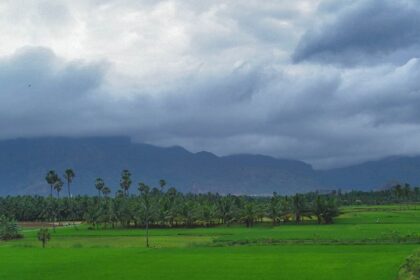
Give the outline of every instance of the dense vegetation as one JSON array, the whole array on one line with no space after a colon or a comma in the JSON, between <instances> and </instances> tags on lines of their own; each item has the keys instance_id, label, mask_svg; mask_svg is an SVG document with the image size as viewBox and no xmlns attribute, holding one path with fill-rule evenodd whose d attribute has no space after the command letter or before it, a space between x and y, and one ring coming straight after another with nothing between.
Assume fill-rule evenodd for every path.
<instances>
[{"instance_id":1,"label":"dense vegetation","mask_svg":"<svg viewBox=\"0 0 420 280\"><path fill-rule=\"evenodd\" d=\"M137 186L136 195L132 190L131 173L127 170L122 171L120 186L114 197L110 197L111 190L100 177L93 183L97 191L97 197L79 196L71 197L71 187L75 174L71 169L67 169L64 176L67 186L68 197L60 198L60 193L63 189L64 184L55 171L49 171L45 178L50 187L50 197L34 196L21 196L0 198L0 212L19 221L84 221L96 227L100 225L107 227L111 226L136 227L143 226L147 228L151 226L168 227L185 226L189 227L200 226L212 226L218 224L244 223L248 228L268 217L273 224L293 222L299 223L305 218L315 218L318 223L332 223L334 217L338 215L337 195L328 194L322 195L313 193L307 194L297 194L291 197L280 196L275 193L270 197L257 197L228 195L224 196L212 193L202 194L182 193L173 188L165 189L166 185L165 179L159 181L159 187L152 187L140 182ZM58 196L53 197L54 190Z\"/></svg>"},{"instance_id":2,"label":"dense vegetation","mask_svg":"<svg viewBox=\"0 0 420 280\"><path fill-rule=\"evenodd\" d=\"M53 169L48 172L45 178L50 187L50 197L32 196L0 197L0 213L9 218L21 221L46 221L50 222L71 221L84 221L94 226L113 227L117 226L130 227L141 227L212 226L220 224L244 223L248 228L257 223L269 220L272 224L287 223L300 223L304 220L312 220L318 223L332 223L334 218L339 214L338 207L342 205L349 205L366 204L375 205L418 201L420 197L419 187L412 188L409 184L397 185L388 189L372 192L355 191L343 193L340 190L322 193L314 192L289 196L280 196L275 193L270 197L256 197L241 195L220 195L216 193L196 194L178 192L174 187L166 188L167 184L164 179L158 182L159 187L151 187L141 182L135 186L131 179L131 173L127 170L122 171L119 190L111 197L111 190L101 178L97 178L93 185L97 191L97 196L71 196L71 185L76 175L72 169L66 169L62 180ZM63 191L64 181L67 188L67 197L60 197L60 192Z\"/></svg>"}]
</instances>

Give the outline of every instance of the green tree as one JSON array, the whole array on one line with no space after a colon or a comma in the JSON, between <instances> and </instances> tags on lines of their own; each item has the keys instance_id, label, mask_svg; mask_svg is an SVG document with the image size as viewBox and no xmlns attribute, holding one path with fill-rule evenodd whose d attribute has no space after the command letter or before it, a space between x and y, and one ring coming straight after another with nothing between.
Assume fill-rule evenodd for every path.
<instances>
[{"instance_id":1,"label":"green tree","mask_svg":"<svg viewBox=\"0 0 420 280\"><path fill-rule=\"evenodd\" d=\"M67 169L66 169L64 173L64 177L67 183L68 198L70 199L71 197L71 184L76 175L75 176L75 172L71 169L69 168Z\"/></svg>"},{"instance_id":2,"label":"green tree","mask_svg":"<svg viewBox=\"0 0 420 280\"><path fill-rule=\"evenodd\" d=\"M248 227L252 227L257 217L257 213L255 205L253 202L246 202L242 212L242 219L245 223L247 228Z\"/></svg>"},{"instance_id":3,"label":"green tree","mask_svg":"<svg viewBox=\"0 0 420 280\"><path fill-rule=\"evenodd\" d=\"M48 228L41 228L38 232L37 234L38 240L42 242L42 247L45 248L46 244L51 238L51 234L49 232Z\"/></svg>"},{"instance_id":4,"label":"green tree","mask_svg":"<svg viewBox=\"0 0 420 280\"><path fill-rule=\"evenodd\" d=\"M267 212L268 216L272 219L272 224L275 225L280 215L279 202L279 198L276 192L274 192L272 198L271 196L270 202L268 206Z\"/></svg>"},{"instance_id":5,"label":"green tree","mask_svg":"<svg viewBox=\"0 0 420 280\"><path fill-rule=\"evenodd\" d=\"M338 216L339 215L339 211L337 203L334 198L330 198L326 199L324 208L323 217L325 223L328 224L334 223L333 222L333 218Z\"/></svg>"},{"instance_id":6,"label":"green tree","mask_svg":"<svg viewBox=\"0 0 420 280\"><path fill-rule=\"evenodd\" d=\"M302 220L302 216L305 214L306 210L306 204L304 198L305 197L301 194L295 194L292 199L292 205L295 218L295 223L300 223Z\"/></svg>"},{"instance_id":7,"label":"green tree","mask_svg":"<svg viewBox=\"0 0 420 280\"><path fill-rule=\"evenodd\" d=\"M105 186L102 188L102 193L104 197L108 197L111 192L111 189L109 187Z\"/></svg>"},{"instance_id":8,"label":"green tree","mask_svg":"<svg viewBox=\"0 0 420 280\"><path fill-rule=\"evenodd\" d=\"M399 184L397 184L393 189L395 194L399 201L400 199L401 201L401 198L403 194L403 189L401 185Z\"/></svg>"},{"instance_id":9,"label":"green tree","mask_svg":"<svg viewBox=\"0 0 420 280\"><path fill-rule=\"evenodd\" d=\"M56 192L57 190L57 198L61 197L60 196L60 194L59 196L61 190L62 190L64 184L60 178L58 176L56 180L54 183L53 187Z\"/></svg>"},{"instance_id":10,"label":"green tree","mask_svg":"<svg viewBox=\"0 0 420 280\"><path fill-rule=\"evenodd\" d=\"M98 197L100 197L101 192L105 185L105 183L103 179L101 178L96 178L95 183L95 188L97 189L98 193Z\"/></svg>"},{"instance_id":11,"label":"green tree","mask_svg":"<svg viewBox=\"0 0 420 280\"><path fill-rule=\"evenodd\" d=\"M50 197L52 197L53 192L53 188L56 181L57 181L58 177L57 173L53 170L49 170L47 174L45 178L45 179L50 186Z\"/></svg>"},{"instance_id":12,"label":"green tree","mask_svg":"<svg viewBox=\"0 0 420 280\"><path fill-rule=\"evenodd\" d=\"M405 199L408 200L410 196L411 192L411 186L407 183L405 183L402 191L404 196L405 196Z\"/></svg>"},{"instance_id":13,"label":"green tree","mask_svg":"<svg viewBox=\"0 0 420 280\"><path fill-rule=\"evenodd\" d=\"M124 195L124 196L128 196L129 192L129 188L130 188L132 182L131 177L131 173L128 171L130 170L123 170L121 175L120 186L123 191Z\"/></svg>"},{"instance_id":14,"label":"green tree","mask_svg":"<svg viewBox=\"0 0 420 280\"><path fill-rule=\"evenodd\" d=\"M149 222L150 222L152 203L151 205L150 189L147 185L143 183L139 183L138 189L140 193L140 199L142 208L141 211L145 225L146 233L146 247L149 247Z\"/></svg>"},{"instance_id":15,"label":"green tree","mask_svg":"<svg viewBox=\"0 0 420 280\"><path fill-rule=\"evenodd\" d=\"M159 181L159 185L162 192L163 192L164 187L166 186L166 181L164 179L160 179Z\"/></svg>"},{"instance_id":16,"label":"green tree","mask_svg":"<svg viewBox=\"0 0 420 280\"><path fill-rule=\"evenodd\" d=\"M322 221L322 217L324 213L325 209L325 205L323 200L319 194L316 198L314 205L314 207L313 211L315 215L317 218L317 222L319 225Z\"/></svg>"},{"instance_id":17,"label":"green tree","mask_svg":"<svg viewBox=\"0 0 420 280\"><path fill-rule=\"evenodd\" d=\"M0 240L8 240L22 238L19 227L17 223L14 219L10 219L3 215L1 216L0 217Z\"/></svg>"},{"instance_id":18,"label":"green tree","mask_svg":"<svg viewBox=\"0 0 420 280\"><path fill-rule=\"evenodd\" d=\"M234 213L235 209L233 196L229 194L229 195L222 197L219 199L217 204L218 210L218 214L221 220L222 224L226 224L229 225L233 220L235 215Z\"/></svg>"}]
</instances>

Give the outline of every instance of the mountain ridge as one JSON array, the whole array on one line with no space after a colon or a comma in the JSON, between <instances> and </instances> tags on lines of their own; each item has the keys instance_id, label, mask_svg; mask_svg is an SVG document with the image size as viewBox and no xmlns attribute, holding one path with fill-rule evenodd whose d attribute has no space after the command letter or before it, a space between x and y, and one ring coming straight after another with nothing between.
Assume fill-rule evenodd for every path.
<instances>
[{"instance_id":1,"label":"mountain ridge","mask_svg":"<svg viewBox=\"0 0 420 280\"><path fill-rule=\"evenodd\" d=\"M66 168L73 168L77 174L73 185L74 193L81 194L95 194L94 179L101 176L114 192L118 189L121 169L129 169L133 174L133 184L130 191L135 192L137 183L142 181L155 187L162 177L172 186L183 192L206 192L260 194L269 194L275 191L284 195L321 189L356 189L367 190L383 186L392 180L399 181L407 181L416 184L420 183L420 161L420 157L408 157L398 156L393 160L386 159L367 162L355 165L327 170L316 170L309 164L298 160L277 158L258 154L240 154L221 156L205 151L193 153L180 146L160 147L143 143L134 143L128 137L117 136L113 137L87 137L81 138L59 137L25 138L6 140L0 140L0 195L33 194L47 195L49 188L43 178L49 169L55 169L61 175Z\"/></svg>"}]
</instances>

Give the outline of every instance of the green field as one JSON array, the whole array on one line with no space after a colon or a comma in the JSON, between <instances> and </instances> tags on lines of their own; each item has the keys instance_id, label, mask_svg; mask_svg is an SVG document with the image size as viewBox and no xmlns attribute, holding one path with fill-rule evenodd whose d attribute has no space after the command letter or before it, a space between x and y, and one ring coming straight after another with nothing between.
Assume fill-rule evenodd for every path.
<instances>
[{"instance_id":1,"label":"green field","mask_svg":"<svg viewBox=\"0 0 420 280\"><path fill-rule=\"evenodd\" d=\"M301 225L290 224L273 227L267 224L249 228L241 226L188 229L151 229L150 235L151 248L145 248L144 231L137 229L112 229L90 230L85 226L60 228L54 233L46 249L42 249L40 243L36 238L36 229L24 229L25 239L0 243L0 279L255 279L396 279L400 267L406 258L420 247L420 207L411 206L351 207L342 209L342 213L334 225L317 225L311 222Z\"/></svg>"}]
</instances>

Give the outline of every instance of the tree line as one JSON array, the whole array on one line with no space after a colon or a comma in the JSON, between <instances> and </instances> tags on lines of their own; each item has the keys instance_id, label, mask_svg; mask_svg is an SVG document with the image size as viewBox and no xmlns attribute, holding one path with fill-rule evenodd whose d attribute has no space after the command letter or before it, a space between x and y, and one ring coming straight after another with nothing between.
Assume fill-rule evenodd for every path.
<instances>
[{"instance_id":1,"label":"tree line","mask_svg":"<svg viewBox=\"0 0 420 280\"><path fill-rule=\"evenodd\" d=\"M98 178L92 183L97 192L97 196L71 196L71 186L76 175L72 169L66 169L62 180L53 169L47 173L45 179L50 188L49 197L39 196L12 196L0 198L0 213L19 221L42 221L49 222L72 221L80 221L89 223L95 228L100 226L105 227L170 227L182 226L189 227L203 226L207 227L222 224L229 225L235 223L241 223L248 227L266 221L270 222L274 225L282 223L300 223L304 220L313 220L319 223L332 223L334 217L338 215L338 204L336 196L328 194L323 195L312 193L289 196L281 196L275 193L270 197L258 197L243 195L221 195L217 193L196 194L179 192L173 187L167 188L167 183L163 179L157 182L157 187L152 187L142 182L134 184L131 179L131 173L127 170L122 170L119 190L112 196L111 191L102 178ZM67 189L67 197L60 196L65 182Z\"/></svg>"},{"instance_id":2,"label":"tree line","mask_svg":"<svg viewBox=\"0 0 420 280\"><path fill-rule=\"evenodd\" d=\"M286 223L300 223L308 221L319 223L333 223L333 219L339 214L338 206L343 205L368 204L383 204L419 201L420 192L418 187L412 187L408 184L398 184L385 190L365 192L359 191L342 192L338 190L324 193L314 192L289 196L283 196L273 193L271 197L266 196L262 197L242 195L221 195L217 193L196 194L179 192L173 187L167 188L167 183L163 179L157 182L157 187L152 187L142 182L136 184L132 182L130 170L123 170L121 174L120 188L111 196L111 189L102 178L97 178L92 184L97 192L96 196L71 196L71 187L76 174L72 169L67 169L63 174L63 179L52 169L46 174L45 179L50 188L50 193L48 197L40 196L16 196L0 197L0 213L4 221L12 219L19 221L36 221L49 222L54 226L57 222L68 221L79 221L89 223L93 228L102 227L143 227L147 229L151 227L189 227L240 224L251 227L257 223L269 222L274 225ZM65 184L67 188L67 196L59 196Z\"/></svg>"}]
</instances>

